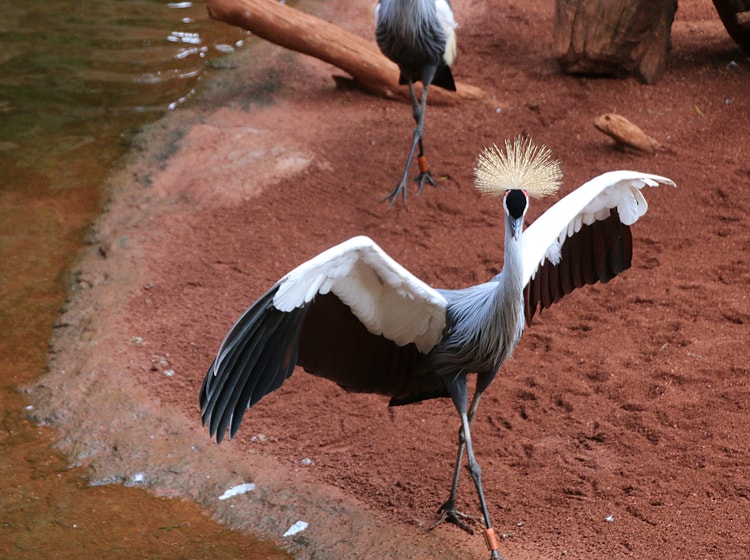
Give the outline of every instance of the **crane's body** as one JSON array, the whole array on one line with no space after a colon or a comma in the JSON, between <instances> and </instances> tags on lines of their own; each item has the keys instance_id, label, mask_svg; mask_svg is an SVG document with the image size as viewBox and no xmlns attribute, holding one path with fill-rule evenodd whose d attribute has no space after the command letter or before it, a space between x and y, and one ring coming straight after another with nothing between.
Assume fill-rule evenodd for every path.
<instances>
[{"instance_id":1,"label":"crane's body","mask_svg":"<svg viewBox=\"0 0 750 560\"><path fill-rule=\"evenodd\" d=\"M419 148L417 156L420 172L416 179L419 185L418 192L424 187L425 181L437 186L430 173L424 154L422 139L428 90L431 84L454 92L456 88L450 68L456 54L455 30L457 26L448 0L380 0L375 8L376 40L380 50L400 68L399 84L408 84L411 99L415 125L412 144L402 178L394 190L382 200L390 199L392 205L400 195L406 204L408 176L415 152ZM414 87L415 82L423 82L421 101L417 97Z\"/></svg>"},{"instance_id":2,"label":"crane's body","mask_svg":"<svg viewBox=\"0 0 750 560\"><path fill-rule=\"evenodd\" d=\"M250 307L228 332L203 382L200 399L202 419L219 442L227 431L234 437L246 409L280 386L299 365L306 371L336 382L348 391L377 393L391 396L391 406L450 396L462 420L451 495L440 509L440 521L447 519L472 532L455 508L456 491L464 452L480 500L488 535L494 535L481 483L481 471L472 451L470 427L481 397L521 337L526 320L573 289L599 281L605 282L630 266L632 247L629 228L647 209L640 188L674 183L664 177L628 171L603 174L562 199L522 232L529 199L525 190L509 189L503 195L505 231L504 265L501 272L488 282L458 290L439 290L427 285L396 262L368 237L355 237L322 253L291 271ZM478 374L474 396L468 403L467 375ZM590 239L594 230L604 237L593 246L578 241ZM582 258L572 255L570 249L588 253ZM537 222L544 225L543 231L533 227ZM598 230L600 224L617 224ZM495 547L492 558L499 558Z\"/></svg>"},{"instance_id":3,"label":"crane's body","mask_svg":"<svg viewBox=\"0 0 750 560\"><path fill-rule=\"evenodd\" d=\"M455 85L450 68L456 53L455 29L456 25L448 0L380 0L376 7L376 40L382 52L399 66L401 84L421 82L427 85L432 84L455 92Z\"/></svg>"},{"instance_id":4,"label":"crane's body","mask_svg":"<svg viewBox=\"0 0 750 560\"><path fill-rule=\"evenodd\" d=\"M446 300L446 327L442 339L429 354L430 367L446 385L446 379L477 372L489 384L502 363L511 355L522 333L524 326L523 289L522 271L522 238L512 234L510 226L506 223L505 263L503 271L489 282L458 290L438 290ZM525 210L517 219L520 225L525 214Z\"/></svg>"}]
</instances>

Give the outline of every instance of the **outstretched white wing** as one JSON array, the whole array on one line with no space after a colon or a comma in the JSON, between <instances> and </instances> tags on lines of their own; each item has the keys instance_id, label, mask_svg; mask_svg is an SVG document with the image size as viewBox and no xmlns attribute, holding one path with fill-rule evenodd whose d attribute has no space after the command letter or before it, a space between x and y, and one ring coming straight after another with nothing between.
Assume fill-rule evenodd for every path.
<instances>
[{"instance_id":1,"label":"outstretched white wing","mask_svg":"<svg viewBox=\"0 0 750 560\"><path fill-rule=\"evenodd\" d=\"M612 209L616 208L621 222L628 226L634 223L647 211L648 205L640 190L645 186L654 187L660 184L675 185L670 179L661 176L631 171L613 171L601 175L589 181L558 201L525 230L523 237L524 245L523 277L525 287L534 276L539 267L547 260L554 265L559 263L562 245L584 226L608 218Z\"/></svg>"},{"instance_id":2,"label":"outstretched white wing","mask_svg":"<svg viewBox=\"0 0 750 560\"><path fill-rule=\"evenodd\" d=\"M399 345L414 343L421 352L426 353L441 339L445 323L446 301L441 294L412 274L383 251L376 243L366 236L358 236L327 250L293 270L281 280L272 303L280 311L287 312L311 302L317 294L333 293L346 305L369 332L386 337Z\"/></svg>"},{"instance_id":3,"label":"outstretched white wing","mask_svg":"<svg viewBox=\"0 0 750 560\"><path fill-rule=\"evenodd\" d=\"M308 372L332 380L350 391L379 393L401 398L428 393L434 388L417 375L418 355L428 353L441 339L446 320L446 301L442 295L403 268L367 237L355 237L322 253L291 271L247 309L227 333L204 379L200 399L202 420L219 442L228 428L231 438L236 433L245 411L265 395L279 388L299 364Z\"/></svg>"}]
</instances>

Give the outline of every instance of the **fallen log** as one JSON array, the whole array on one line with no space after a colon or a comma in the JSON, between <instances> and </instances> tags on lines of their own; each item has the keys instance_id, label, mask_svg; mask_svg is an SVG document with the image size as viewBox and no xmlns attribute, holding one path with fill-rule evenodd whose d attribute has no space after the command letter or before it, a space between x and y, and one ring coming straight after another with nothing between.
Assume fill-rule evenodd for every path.
<instances>
[{"instance_id":1,"label":"fallen log","mask_svg":"<svg viewBox=\"0 0 750 560\"><path fill-rule=\"evenodd\" d=\"M380 53L374 41L368 41L335 25L272 0L206 0L209 15L213 19L241 27L266 40L285 48L318 58L339 68L349 74L362 88L371 93L391 98L410 98L406 86L398 86L399 71L396 65ZM450 92L434 87L430 92L430 101L446 103L461 100L479 99L484 96L480 88L457 82L457 92Z\"/></svg>"}]
</instances>

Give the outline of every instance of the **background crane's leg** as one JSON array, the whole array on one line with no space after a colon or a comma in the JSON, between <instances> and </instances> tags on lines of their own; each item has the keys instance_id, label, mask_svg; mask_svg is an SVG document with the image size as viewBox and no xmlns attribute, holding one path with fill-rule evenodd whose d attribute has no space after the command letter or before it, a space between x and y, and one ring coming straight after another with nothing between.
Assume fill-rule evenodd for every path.
<instances>
[{"instance_id":1,"label":"background crane's leg","mask_svg":"<svg viewBox=\"0 0 750 560\"><path fill-rule=\"evenodd\" d=\"M422 96L421 107L419 113L419 119L416 125L420 130L418 145L419 149L417 160L420 173L415 179L418 183L418 187L417 194L421 193L426 180L433 186L438 186L432 177L430 173L426 158L424 154L422 139L422 133L424 126L424 121L426 109L429 81L426 81L424 86ZM417 100L412 90L412 100Z\"/></svg>"},{"instance_id":2,"label":"background crane's leg","mask_svg":"<svg viewBox=\"0 0 750 560\"><path fill-rule=\"evenodd\" d=\"M394 204L400 194L406 206L407 198L407 190L409 170L418 144L421 146L421 139L424 123L424 111L420 110L420 106L414 90L413 82L409 80L408 85L412 100L413 116L416 124L414 129L412 145L407 160L401 180L397 185L393 191L381 199L382 202L390 198L390 207ZM426 87L422 98L426 100Z\"/></svg>"},{"instance_id":3,"label":"background crane's leg","mask_svg":"<svg viewBox=\"0 0 750 560\"><path fill-rule=\"evenodd\" d=\"M412 144L401 180L393 191L380 200L384 201L390 199L390 206L394 204L400 194L406 206L408 178L409 172L417 146L419 150L417 159L420 173L415 179L418 183L418 195L422 190L426 181L433 186L438 186L431 176L424 153L422 139L429 86L433 79L437 70L437 66L428 65L423 68L421 79L423 87L421 102L418 101L414 88L413 81L409 80L408 84L412 103L413 115L416 125L414 131Z\"/></svg>"},{"instance_id":4,"label":"background crane's leg","mask_svg":"<svg viewBox=\"0 0 750 560\"><path fill-rule=\"evenodd\" d=\"M415 122L415 126L418 126L420 121L422 112L420 102L417 97L414 87L413 82L408 83L413 112L413 117Z\"/></svg>"}]
</instances>

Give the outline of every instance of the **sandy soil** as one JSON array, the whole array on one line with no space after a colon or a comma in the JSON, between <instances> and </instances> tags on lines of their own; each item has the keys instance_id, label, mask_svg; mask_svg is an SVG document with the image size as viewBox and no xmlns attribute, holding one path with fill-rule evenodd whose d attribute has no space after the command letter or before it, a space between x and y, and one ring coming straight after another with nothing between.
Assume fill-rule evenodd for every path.
<instances>
[{"instance_id":1,"label":"sandy soil","mask_svg":"<svg viewBox=\"0 0 750 560\"><path fill-rule=\"evenodd\" d=\"M146 472L144 484L161 495L192 496L232 526L277 538L299 558L459 558L488 556L482 540L447 524L426 532L449 488L458 420L447 400L388 410L385 397L345 394L331 383L299 372L247 414L238 438L218 447L200 426L197 397L202 378L224 334L241 311L292 267L354 234L369 234L398 261L433 286L460 287L486 280L502 268L501 204L479 196L472 185L472 165L482 146L525 132L549 147L564 167L566 192L603 171L628 168L671 176L679 188L648 189L649 212L634 228L634 266L609 284L579 290L536 319L482 401L473 432L492 516L503 538L500 552L507 558L745 558L750 546L750 398L748 335L750 316L750 61L738 52L707 0L682 2L673 28L673 48L665 76L653 87L636 81L564 77L550 55L553 1L537 2L455 2L460 26L456 79L482 87L488 96L483 102L428 107L425 143L431 164L443 187L410 198L409 211L378 202L399 177L413 129L408 105L334 88L330 66L262 43L234 58L236 65L213 85L200 104L171 114L137 138L133 157L112 181L111 200L73 274L71 299L58 325L50 373L33 388L39 420L60 427L62 448L75 463L89 466L92 481L132 482L135 472ZM612 110L636 122L666 147L654 156L620 151L591 125L596 116ZM303 7L364 36L371 36L371 2L332 0ZM474 490L467 475L460 489L459 509L479 515ZM257 490L224 502L216 499L226 487L252 479ZM307 531L289 539L279 537L298 518L311 523ZM533 202L531 220L553 201Z\"/></svg>"}]
</instances>

